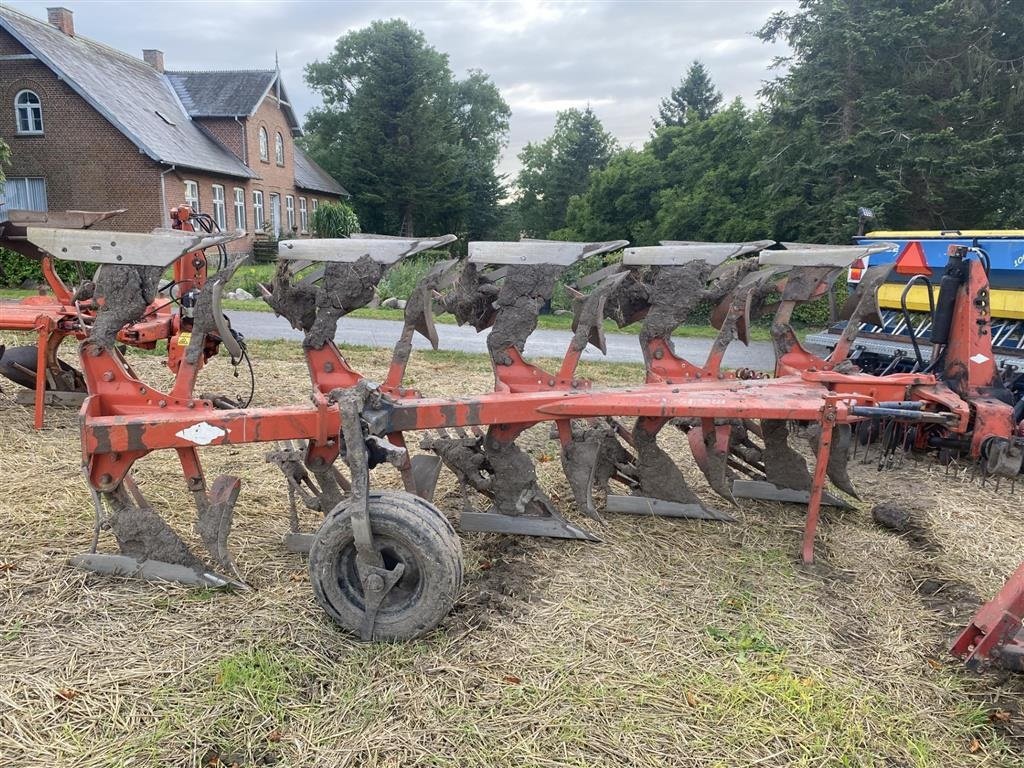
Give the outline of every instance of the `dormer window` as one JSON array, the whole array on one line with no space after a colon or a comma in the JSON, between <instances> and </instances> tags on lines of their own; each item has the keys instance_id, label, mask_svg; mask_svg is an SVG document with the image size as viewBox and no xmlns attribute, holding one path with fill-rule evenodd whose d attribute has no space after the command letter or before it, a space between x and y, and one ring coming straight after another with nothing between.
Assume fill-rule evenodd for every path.
<instances>
[{"instance_id":1,"label":"dormer window","mask_svg":"<svg viewBox=\"0 0 1024 768\"><path fill-rule=\"evenodd\" d=\"M30 90L22 90L15 95L16 122L16 133L21 134L43 134L43 126L41 101L38 95Z\"/></svg>"},{"instance_id":2,"label":"dormer window","mask_svg":"<svg viewBox=\"0 0 1024 768\"><path fill-rule=\"evenodd\" d=\"M282 166L284 165L284 141L282 135L278 131L275 138L275 158L277 165Z\"/></svg>"},{"instance_id":3,"label":"dormer window","mask_svg":"<svg viewBox=\"0 0 1024 768\"><path fill-rule=\"evenodd\" d=\"M259 130L259 151L260 161L269 162L269 150L268 135L266 129L261 127Z\"/></svg>"}]
</instances>

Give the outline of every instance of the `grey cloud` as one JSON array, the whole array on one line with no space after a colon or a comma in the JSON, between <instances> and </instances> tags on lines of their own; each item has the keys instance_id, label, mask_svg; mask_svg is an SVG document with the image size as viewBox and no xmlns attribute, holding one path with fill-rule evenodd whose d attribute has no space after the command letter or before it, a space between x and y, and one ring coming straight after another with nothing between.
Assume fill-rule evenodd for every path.
<instances>
[{"instance_id":1,"label":"grey cloud","mask_svg":"<svg viewBox=\"0 0 1024 768\"><path fill-rule=\"evenodd\" d=\"M138 56L144 47L164 50L168 69L272 68L276 47L288 93L301 115L320 102L303 81L304 64L328 57L338 36L378 18L400 17L422 30L431 44L449 55L451 67L459 76L472 67L491 75L513 108L509 142L501 169L513 174L519 164L515 156L527 142L542 140L551 130L556 109L591 103L606 126L625 145L640 145L648 135L658 103L678 81L693 58L701 58L728 101L738 96L753 106L762 81L775 75L768 68L774 56L786 54L784 46L763 44L752 35L776 9L793 10L797 2L757 0L670 2L515 3L439 1L433 2L324 2L316 0L196 3L64 1L74 13L77 32ZM61 1L11 2L11 6L45 19L46 7Z\"/></svg>"}]
</instances>

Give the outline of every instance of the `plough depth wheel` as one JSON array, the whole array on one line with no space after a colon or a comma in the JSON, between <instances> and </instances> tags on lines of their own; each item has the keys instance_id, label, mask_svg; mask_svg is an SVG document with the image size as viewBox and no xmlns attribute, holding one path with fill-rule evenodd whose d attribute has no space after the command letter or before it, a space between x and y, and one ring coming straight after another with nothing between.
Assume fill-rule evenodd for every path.
<instances>
[{"instance_id":1,"label":"plough depth wheel","mask_svg":"<svg viewBox=\"0 0 1024 768\"><path fill-rule=\"evenodd\" d=\"M450 523L436 507L423 499L403 492L370 492L368 506L374 543L389 570L401 564L404 569L399 579L383 598L373 620L373 640L408 640L429 632L449 613L462 587L463 563L460 542ZM356 548L351 525L349 503L347 499L329 514L315 536L309 556L309 572L315 598L324 610L344 629L358 635L365 620L364 590L358 573Z\"/></svg>"}]
</instances>

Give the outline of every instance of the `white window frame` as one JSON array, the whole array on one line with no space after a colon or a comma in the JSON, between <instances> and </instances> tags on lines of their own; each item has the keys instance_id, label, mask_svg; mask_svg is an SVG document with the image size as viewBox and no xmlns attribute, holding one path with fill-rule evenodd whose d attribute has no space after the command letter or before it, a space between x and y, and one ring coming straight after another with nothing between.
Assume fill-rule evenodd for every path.
<instances>
[{"instance_id":1,"label":"white window frame","mask_svg":"<svg viewBox=\"0 0 1024 768\"><path fill-rule=\"evenodd\" d=\"M37 93L29 89L23 89L16 94L14 99L15 111L15 131L17 135L42 135L44 131L41 99ZM34 97L35 102L29 102L21 103L22 97L30 97ZM22 120L24 112L25 122L30 126L27 130L22 130Z\"/></svg>"},{"instance_id":2,"label":"white window frame","mask_svg":"<svg viewBox=\"0 0 1024 768\"><path fill-rule=\"evenodd\" d=\"M222 185L214 184L212 187L212 217L220 230L224 232L227 228L225 189Z\"/></svg>"},{"instance_id":3,"label":"white window frame","mask_svg":"<svg viewBox=\"0 0 1024 768\"><path fill-rule=\"evenodd\" d=\"M314 214L317 209L319 204L319 200L315 198L312 198L312 204L311 202L312 210Z\"/></svg>"},{"instance_id":4,"label":"white window frame","mask_svg":"<svg viewBox=\"0 0 1024 768\"><path fill-rule=\"evenodd\" d=\"M253 190L252 197L253 198L254 226L254 231L262 231L265 225L264 208L264 199L263 192L259 190Z\"/></svg>"},{"instance_id":5,"label":"white window frame","mask_svg":"<svg viewBox=\"0 0 1024 768\"><path fill-rule=\"evenodd\" d=\"M269 140L267 131L264 127L260 127L258 140L259 142L259 156L261 161L265 162L269 162Z\"/></svg>"},{"instance_id":6,"label":"white window frame","mask_svg":"<svg viewBox=\"0 0 1024 768\"><path fill-rule=\"evenodd\" d=\"M275 137L275 160L277 165L284 166L285 162L284 157L284 140L282 135L280 132L276 132Z\"/></svg>"},{"instance_id":7,"label":"white window frame","mask_svg":"<svg viewBox=\"0 0 1024 768\"><path fill-rule=\"evenodd\" d=\"M268 205L270 214L269 219L271 233L275 238L280 237L283 223L282 221L281 194L274 192L269 193Z\"/></svg>"},{"instance_id":8,"label":"white window frame","mask_svg":"<svg viewBox=\"0 0 1024 768\"><path fill-rule=\"evenodd\" d=\"M308 218L307 201L305 197L299 197L299 210L300 232L304 233L308 232Z\"/></svg>"},{"instance_id":9,"label":"white window frame","mask_svg":"<svg viewBox=\"0 0 1024 768\"><path fill-rule=\"evenodd\" d=\"M288 194L285 198L285 205L287 228L289 232L293 232L295 229L295 210L294 197Z\"/></svg>"},{"instance_id":10,"label":"white window frame","mask_svg":"<svg viewBox=\"0 0 1024 768\"><path fill-rule=\"evenodd\" d=\"M233 187L234 199L234 207L235 223L236 229L246 231L246 218L245 195L245 189L238 187Z\"/></svg>"},{"instance_id":11,"label":"white window frame","mask_svg":"<svg viewBox=\"0 0 1024 768\"><path fill-rule=\"evenodd\" d=\"M48 210L46 177L8 177L6 181L0 182L0 215L10 210L33 210L44 211ZM31 182L39 182L41 186L41 198L33 205L31 201L32 196L29 184ZM18 195L18 204L14 203L16 193ZM21 189L16 191L20 185Z\"/></svg>"},{"instance_id":12,"label":"white window frame","mask_svg":"<svg viewBox=\"0 0 1024 768\"><path fill-rule=\"evenodd\" d=\"M199 186L197 182L193 180L184 180L184 189L185 187L184 199L185 205L189 206L193 213L200 213L200 203Z\"/></svg>"}]
</instances>

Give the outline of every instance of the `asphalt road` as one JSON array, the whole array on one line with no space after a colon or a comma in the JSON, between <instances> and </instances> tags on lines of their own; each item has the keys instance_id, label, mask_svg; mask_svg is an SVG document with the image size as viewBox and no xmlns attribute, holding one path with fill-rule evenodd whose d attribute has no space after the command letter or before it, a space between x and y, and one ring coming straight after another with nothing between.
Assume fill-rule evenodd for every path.
<instances>
[{"instance_id":1,"label":"asphalt road","mask_svg":"<svg viewBox=\"0 0 1024 768\"><path fill-rule=\"evenodd\" d=\"M340 320L335 340L340 343L391 349L400 336L402 325L400 321L344 317ZM265 340L302 340L302 333L292 328L288 321L269 312L229 311L232 326L249 338ZM752 342L748 348L737 341L730 345L723 363L730 368L747 367L762 370L774 369L774 356L769 342ZM487 354L486 332L478 333L472 328L438 323L439 349ZM589 345L583 355L586 360L617 362L643 362L637 336L608 333L606 337L607 357ZM563 357L571 336L568 330L537 329L528 339L525 352L526 357ZM673 338L677 354L696 363L705 360L713 340L701 338ZM414 349L429 349L429 343L417 334L414 338Z\"/></svg>"}]
</instances>

